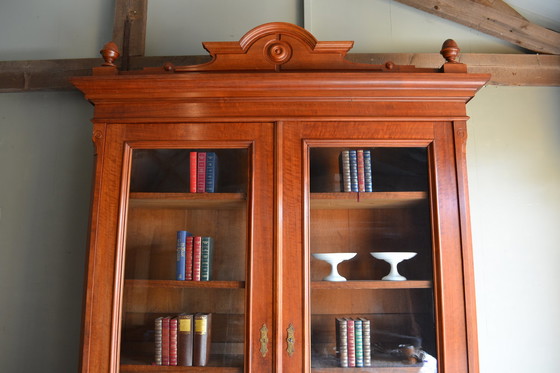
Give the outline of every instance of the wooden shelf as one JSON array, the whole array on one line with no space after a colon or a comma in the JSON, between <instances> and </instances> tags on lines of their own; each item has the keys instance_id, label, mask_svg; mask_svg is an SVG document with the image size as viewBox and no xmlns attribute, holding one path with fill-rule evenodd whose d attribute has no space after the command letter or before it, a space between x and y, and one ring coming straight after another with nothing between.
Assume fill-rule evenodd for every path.
<instances>
[{"instance_id":1,"label":"wooden shelf","mask_svg":"<svg viewBox=\"0 0 560 373\"><path fill-rule=\"evenodd\" d=\"M156 373L161 372L173 372L196 373L214 372L221 373L243 373L243 368L239 367L196 367L174 366L162 366L140 365L120 365L120 373L135 372L146 372L144 373L152 372Z\"/></svg>"},{"instance_id":2,"label":"wooden shelf","mask_svg":"<svg viewBox=\"0 0 560 373\"><path fill-rule=\"evenodd\" d=\"M241 289L245 288L245 281L187 281L165 280L149 280L127 279L125 282L125 286L130 287L146 287L169 288L205 288L228 289Z\"/></svg>"},{"instance_id":3,"label":"wooden shelf","mask_svg":"<svg viewBox=\"0 0 560 373\"><path fill-rule=\"evenodd\" d=\"M312 373L376 373L420 373L422 368L421 366L403 366L405 365L397 367L370 367L358 368L354 367L350 368L311 368Z\"/></svg>"},{"instance_id":4,"label":"wooden shelf","mask_svg":"<svg viewBox=\"0 0 560 373\"><path fill-rule=\"evenodd\" d=\"M361 281L345 281L341 282L319 281L313 281L310 287L314 290L324 289L322 290L345 289L349 290L386 289L415 289L432 288L432 281L419 280L403 281L372 281L365 280Z\"/></svg>"},{"instance_id":5,"label":"wooden shelf","mask_svg":"<svg viewBox=\"0 0 560 373\"><path fill-rule=\"evenodd\" d=\"M401 207L411 205L427 199L427 193L422 191L412 191L410 192L352 192L330 193L311 193L311 199L310 203L311 209L358 209L381 208L388 208Z\"/></svg>"},{"instance_id":6,"label":"wooden shelf","mask_svg":"<svg viewBox=\"0 0 560 373\"><path fill-rule=\"evenodd\" d=\"M181 209L185 208L194 209L209 209L216 208L225 209L240 208L244 206L247 196L243 193L130 193L129 207L134 208L174 208Z\"/></svg>"}]
</instances>

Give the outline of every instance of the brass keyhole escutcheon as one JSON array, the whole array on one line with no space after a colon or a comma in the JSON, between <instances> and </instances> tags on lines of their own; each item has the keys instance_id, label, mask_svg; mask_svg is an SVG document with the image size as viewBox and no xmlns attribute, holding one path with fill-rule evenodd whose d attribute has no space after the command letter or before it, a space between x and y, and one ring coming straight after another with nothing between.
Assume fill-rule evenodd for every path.
<instances>
[{"instance_id":1,"label":"brass keyhole escutcheon","mask_svg":"<svg viewBox=\"0 0 560 373\"><path fill-rule=\"evenodd\" d=\"M260 345L261 343L260 351L263 358L267 356L266 355L268 351L267 344L268 346L268 329L266 325L267 324L263 324L260 330Z\"/></svg>"},{"instance_id":2,"label":"brass keyhole escutcheon","mask_svg":"<svg viewBox=\"0 0 560 373\"><path fill-rule=\"evenodd\" d=\"M295 350L295 330L292 324L290 323L288 328L287 329L287 340L286 338L287 344L287 352L290 357L292 356Z\"/></svg>"}]
</instances>

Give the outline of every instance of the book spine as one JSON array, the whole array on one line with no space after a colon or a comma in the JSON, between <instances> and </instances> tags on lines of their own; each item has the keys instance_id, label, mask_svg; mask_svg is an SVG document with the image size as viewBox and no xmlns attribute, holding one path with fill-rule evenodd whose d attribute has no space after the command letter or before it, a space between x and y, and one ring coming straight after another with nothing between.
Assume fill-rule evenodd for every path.
<instances>
[{"instance_id":1,"label":"book spine","mask_svg":"<svg viewBox=\"0 0 560 373\"><path fill-rule=\"evenodd\" d=\"M197 182L196 191L199 193L204 193L205 191L206 175L206 152L198 152L197 171Z\"/></svg>"},{"instance_id":2,"label":"book spine","mask_svg":"<svg viewBox=\"0 0 560 373\"><path fill-rule=\"evenodd\" d=\"M170 317L164 317L162 320L162 365L167 366L169 365L170 349Z\"/></svg>"},{"instance_id":3,"label":"book spine","mask_svg":"<svg viewBox=\"0 0 560 373\"><path fill-rule=\"evenodd\" d=\"M206 366L208 362L210 354L211 340L211 314L195 314L194 324L195 323L194 337L193 360L193 366Z\"/></svg>"},{"instance_id":4,"label":"book spine","mask_svg":"<svg viewBox=\"0 0 560 373\"><path fill-rule=\"evenodd\" d=\"M178 344L177 337L177 318L172 318L170 321L170 330L169 337L170 341L169 358L169 365L172 366L176 366L177 364L177 342Z\"/></svg>"},{"instance_id":5,"label":"book spine","mask_svg":"<svg viewBox=\"0 0 560 373\"><path fill-rule=\"evenodd\" d=\"M347 337L348 359L348 367L355 367L356 365L355 344L354 321L355 320L349 319L347 321Z\"/></svg>"},{"instance_id":6,"label":"book spine","mask_svg":"<svg viewBox=\"0 0 560 373\"><path fill-rule=\"evenodd\" d=\"M201 266L200 281L210 281L212 278L212 273L213 241L212 237L202 237L201 242Z\"/></svg>"},{"instance_id":7,"label":"book spine","mask_svg":"<svg viewBox=\"0 0 560 373\"><path fill-rule=\"evenodd\" d=\"M372 171L371 155L371 151L369 150L364 150L364 170L365 188L365 192L373 192Z\"/></svg>"},{"instance_id":8,"label":"book spine","mask_svg":"<svg viewBox=\"0 0 560 373\"><path fill-rule=\"evenodd\" d=\"M154 364L157 365L162 365L162 317L159 317L155 319L154 331L155 329L155 355L154 360L155 360Z\"/></svg>"},{"instance_id":9,"label":"book spine","mask_svg":"<svg viewBox=\"0 0 560 373\"><path fill-rule=\"evenodd\" d=\"M180 314L178 317L178 365L183 366L192 366L193 364L193 315L191 314Z\"/></svg>"},{"instance_id":10,"label":"book spine","mask_svg":"<svg viewBox=\"0 0 560 373\"><path fill-rule=\"evenodd\" d=\"M362 321L363 346L364 367L371 367L372 362L371 347L371 324L370 320L363 318Z\"/></svg>"},{"instance_id":11,"label":"book spine","mask_svg":"<svg viewBox=\"0 0 560 373\"><path fill-rule=\"evenodd\" d=\"M356 366L357 367L363 367L364 365L363 352L363 340L362 321L360 320L355 320L354 323L355 346Z\"/></svg>"},{"instance_id":12,"label":"book spine","mask_svg":"<svg viewBox=\"0 0 560 373\"><path fill-rule=\"evenodd\" d=\"M351 191L354 192L358 192L358 181L357 160L357 155L355 150L349 150L350 169Z\"/></svg>"},{"instance_id":13,"label":"book spine","mask_svg":"<svg viewBox=\"0 0 560 373\"><path fill-rule=\"evenodd\" d=\"M190 151L189 166L189 191L192 193L196 193L197 189L197 152L192 151L191 153Z\"/></svg>"},{"instance_id":14,"label":"book spine","mask_svg":"<svg viewBox=\"0 0 560 373\"><path fill-rule=\"evenodd\" d=\"M187 236L186 238L185 261L185 280L188 281L192 281L193 279L193 251L194 237L192 236Z\"/></svg>"},{"instance_id":15,"label":"book spine","mask_svg":"<svg viewBox=\"0 0 560 373\"><path fill-rule=\"evenodd\" d=\"M337 355L339 362L339 367L348 367L348 363L347 332L347 323L346 319L340 318L336 318L336 349Z\"/></svg>"},{"instance_id":16,"label":"book spine","mask_svg":"<svg viewBox=\"0 0 560 373\"><path fill-rule=\"evenodd\" d=\"M362 149L356 151L357 155L357 167L358 187L358 191L361 192L365 192L364 163L364 153Z\"/></svg>"},{"instance_id":17,"label":"book spine","mask_svg":"<svg viewBox=\"0 0 560 373\"><path fill-rule=\"evenodd\" d=\"M176 252L177 256L176 261L176 280L183 281L185 280L185 269L186 247L186 243L187 231L177 231Z\"/></svg>"},{"instance_id":18,"label":"book spine","mask_svg":"<svg viewBox=\"0 0 560 373\"><path fill-rule=\"evenodd\" d=\"M343 188L344 193L345 192L351 192L351 184L350 165L350 161L349 152L350 151L346 150L341 153L342 172Z\"/></svg>"},{"instance_id":19,"label":"book spine","mask_svg":"<svg viewBox=\"0 0 560 373\"><path fill-rule=\"evenodd\" d=\"M217 156L215 152L208 152L206 156L206 180L205 191L208 193L214 193L215 191L217 171Z\"/></svg>"},{"instance_id":20,"label":"book spine","mask_svg":"<svg viewBox=\"0 0 560 373\"><path fill-rule=\"evenodd\" d=\"M202 241L201 243L202 237L200 236L195 236L193 242L193 281L201 281L201 257Z\"/></svg>"}]
</instances>

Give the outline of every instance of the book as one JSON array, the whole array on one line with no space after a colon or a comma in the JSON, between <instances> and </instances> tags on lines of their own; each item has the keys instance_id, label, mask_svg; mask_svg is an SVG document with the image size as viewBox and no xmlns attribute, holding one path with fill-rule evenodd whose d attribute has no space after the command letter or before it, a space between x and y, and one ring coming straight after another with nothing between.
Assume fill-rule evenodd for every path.
<instances>
[{"instance_id":1,"label":"book","mask_svg":"<svg viewBox=\"0 0 560 373\"><path fill-rule=\"evenodd\" d=\"M191 234L191 236L186 237L185 261L185 280L188 281L192 281L193 279L193 250L194 238Z\"/></svg>"},{"instance_id":2,"label":"book","mask_svg":"<svg viewBox=\"0 0 560 373\"><path fill-rule=\"evenodd\" d=\"M351 150L349 151L350 171L351 191L354 192L358 192L358 180L357 159L357 155L356 150Z\"/></svg>"},{"instance_id":3,"label":"book","mask_svg":"<svg viewBox=\"0 0 560 373\"><path fill-rule=\"evenodd\" d=\"M178 316L178 329L177 344L178 366L193 366L193 348L194 316L191 314L187 314L183 313Z\"/></svg>"},{"instance_id":4,"label":"book","mask_svg":"<svg viewBox=\"0 0 560 373\"><path fill-rule=\"evenodd\" d=\"M197 162L198 160L196 151L191 151L189 155L189 190L192 194L197 192Z\"/></svg>"},{"instance_id":5,"label":"book","mask_svg":"<svg viewBox=\"0 0 560 373\"><path fill-rule=\"evenodd\" d=\"M154 364L157 365L162 365L162 323L163 317L159 317L155 319L155 324L154 328L155 332L155 355L154 360L155 360Z\"/></svg>"},{"instance_id":6,"label":"book","mask_svg":"<svg viewBox=\"0 0 560 373\"><path fill-rule=\"evenodd\" d=\"M195 236L193 242L193 281L201 281L201 261L202 237L200 236Z\"/></svg>"},{"instance_id":7,"label":"book","mask_svg":"<svg viewBox=\"0 0 560 373\"><path fill-rule=\"evenodd\" d=\"M193 366L206 366L209 360L211 345L211 327L212 313L197 313L194 317L194 327L193 362Z\"/></svg>"},{"instance_id":8,"label":"book","mask_svg":"<svg viewBox=\"0 0 560 373\"><path fill-rule=\"evenodd\" d=\"M169 366L177 366L177 331L178 319L175 317L170 319L169 326Z\"/></svg>"},{"instance_id":9,"label":"book","mask_svg":"<svg viewBox=\"0 0 560 373\"><path fill-rule=\"evenodd\" d=\"M186 272L186 238L191 235L189 232L183 230L177 231L177 235L176 248L177 252L176 265L176 280L182 281L185 280Z\"/></svg>"},{"instance_id":10,"label":"book","mask_svg":"<svg viewBox=\"0 0 560 373\"><path fill-rule=\"evenodd\" d=\"M363 343L362 320L357 318L354 322L354 337L355 345L356 367L364 367L363 350Z\"/></svg>"},{"instance_id":11,"label":"book","mask_svg":"<svg viewBox=\"0 0 560 373\"><path fill-rule=\"evenodd\" d=\"M341 160L342 170L341 169L342 177L342 188L343 192L351 192L351 184L350 165L349 150L344 150L346 151L342 151L340 159Z\"/></svg>"},{"instance_id":12,"label":"book","mask_svg":"<svg viewBox=\"0 0 560 373\"><path fill-rule=\"evenodd\" d=\"M216 190L217 175L218 167L218 161L217 156L215 152L207 152L206 157L206 178L205 191L208 193L214 193Z\"/></svg>"},{"instance_id":13,"label":"book","mask_svg":"<svg viewBox=\"0 0 560 373\"><path fill-rule=\"evenodd\" d=\"M345 318L336 318L335 323L336 321L336 355L338 359L340 367L348 367L348 360L347 337L347 322Z\"/></svg>"},{"instance_id":14,"label":"book","mask_svg":"<svg viewBox=\"0 0 560 373\"><path fill-rule=\"evenodd\" d=\"M363 154L364 158L364 174L365 188L365 192L373 192L372 168L371 154L371 150L364 150Z\"/></svg>"},{"instance_id":15,"label":"book","mask_svg":"<svg viewBox=\"0 0 560 373\"><path fill-rule=\"evenodd\" d=\"M363 351L364 367L371 367L372 363L371 346L371 324L370 320L365 318L361 318L362 322L363 347Z\"/></svg>"},{"instance_id":16,"label":"book","mask_svg":"<svg viewBox=\"0 0 560 373\"><path fill-rule=\"evenodd\" d=\"M356 356L355 351L356 353L355 344L354 321L353 319L347 319L347 338L348 360L348 367L355 367L356 365Z\"/></svg>"},{"instance_id":17,"label":"book","mask_svg":"<svg viewBox=\"0 0 560 373\"><path fill-rule=\"evenodd\" d=\"M170 341L170 318L169 316L163 317L162 322L162 365L167 366L169 365Z\"/></svg>"},{"instance_id":18,"label":"book","mask_svg":"<svg viewBox=\"0 0 560 373\"><path fill-rule=\"evenodd\" d=\"M360 149L356 151L357 157L357 169L358 187L358 191L361 192L365 192L364 163L364 150Z\"/></svg>"},{"instance_id":19,"label":"book","mask_svg":"<svg viewBox=\"0 0 560 373\"><path fill-rule=\"evenodd\" d=\"M205 191L206 175L206 152L198 152L197 157L197 173L196 192L199 193L204 193Z\"/></svg>"},{"instance_id":20,"label":"book","mask_svg":"<svg viewBox=\"0 0 560 373\"><path fill-rule=\"evenodd\" d=\"M200 276L200 281L210 281L212 278L212 269L213 247L213 241L212 237L205 236L201 238L201 253Z\"/></svg>"}]
</instances>

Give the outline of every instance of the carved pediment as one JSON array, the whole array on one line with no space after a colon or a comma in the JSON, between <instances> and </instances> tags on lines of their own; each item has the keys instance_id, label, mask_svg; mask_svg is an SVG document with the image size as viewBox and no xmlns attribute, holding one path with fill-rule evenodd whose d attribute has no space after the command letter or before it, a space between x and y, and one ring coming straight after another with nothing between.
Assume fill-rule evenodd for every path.
<instances>
[{"instance_id":1,"label":"carved pediment","mask_svg":"<svg viewBox=\"0 0 560 373\"><path fill-rule=\"evenodd\" d=\"M159 68L146 68L142 71L136 73L145 74L169 72L240 71L278 72L283 71L328 71L355 70L393 72L438 72L438 69L428 68L417 68L411 65L397 65L390 61L380 65L350 62L344 58L353 45L353 41L318 41L310 32L294 24L279 22L274 22L258 26L246 33L239 41L231 42L204 42L203 46L208 51L212 58L209 62L197 65L178 66L168 63ZM459 49L452 40L448 40L444 45L442 53L447 61L442 71L449 72L466 72L466 66L455 62L455 58ZM108 43L101 52L105 59L105 69L113 68L112 73L105 70L96 69L94 75L113 74L117 73L116 68L113 62L118 54L113 43Z\"/></svg>"},{"instance_id":2,"label":"carved pediment","mask_svg":"<svg viewBox=\"0 0 560 373\"><path fill-rule=\"evenodd\" d=\"M204 48L209 52L213 59L209 63L202 65L177 67L174 71L211 70L276 70L325 69L348 69L352 64L343 58L353 46L353 41L319 41L308 31L295 25L287 23L276 22L262 25L255 28L246 33L238 42L207 42L203 43Z\"/></svg>"}]
</instances>

